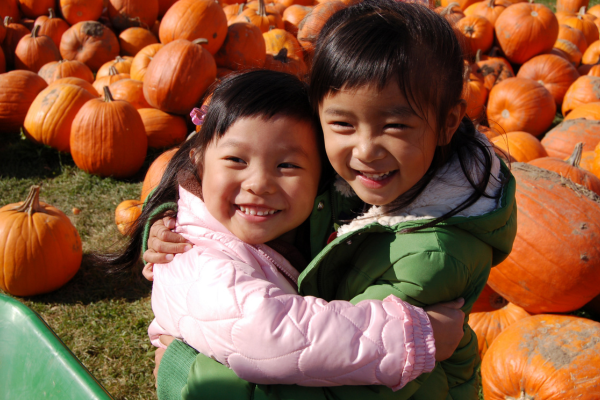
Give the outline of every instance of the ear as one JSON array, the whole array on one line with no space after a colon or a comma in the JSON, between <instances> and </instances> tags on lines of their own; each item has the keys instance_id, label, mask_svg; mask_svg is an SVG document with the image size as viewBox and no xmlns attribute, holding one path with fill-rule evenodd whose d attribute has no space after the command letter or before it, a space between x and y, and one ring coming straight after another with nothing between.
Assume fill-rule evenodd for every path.
<instances>
[{"instance_id":1,"label":"ear","mask_svg":"<svg viewBox=\"0 0 600 400\"><path fill-rule=\"evenodd\" d=\"M438 145L443 146L448 145L452 139L461 122L463 118L466 114L467 104L464 99L460 99L458 103L450 109L449 113L446 119L446 123L444 127L442 127L441 133Z\"/></svg>"}]
</instances>

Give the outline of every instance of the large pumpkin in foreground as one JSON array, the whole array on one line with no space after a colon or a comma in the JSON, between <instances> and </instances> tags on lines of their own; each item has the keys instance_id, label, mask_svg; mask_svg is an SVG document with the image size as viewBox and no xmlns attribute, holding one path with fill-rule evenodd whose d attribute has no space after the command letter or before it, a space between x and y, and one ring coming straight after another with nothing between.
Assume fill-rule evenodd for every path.
<instances>
[{"instance_id":1,"label":"large pumpkin in foreground","mask_svg":"<svg viewBox=\"0 0 600 400\"><path fill-rule=\"evenodd\" d=\"M58 289L71 279L80 268L82 257L82 244L77 230L66 215L55 207L39 201L40 186L33 186L25 202L6 205L0 209L0 289L17 296L29 296L48 292Z\"/></svg>"},{"instance_id":2,"label":"large pumpkin in foreground","mask_svg":"<svg viewBox=\"0 0 600 400\"><path fill-rule=\"evenodd\" d=\"M93 99L84 104L77 114L72 124L70 142L71 154L76 165L81 169L89 173L105 177L110 176L117 178L129 177L137 172L143 164L147 150L147 138L142 120L135 107L123 100L114 100L107 86L104 86L104 99Z\"/></svg>"},{"instance_id":3,"label":"large pumpkin in foreground","mask_svg":"<svg viewBox=\"0 0 600 400\"><path fill-rule=\"evenodd\" d=\"M578 317L555 315L537 315L520 320L503 331L489 348L483 360L481 369L484 399L489 400L541 400L560 399L595 400L600 399L600 376L599 372L600 352L600 323Z\"/></svg>"},{"instance_id":4,"label":"large pumpkin in foreground","mask_svg":"<svg viewBox=\"0 0 600 400\"><path fill-rule=\"evenodd\" d=\"M532 313L555 312L566 312L578 309L600 293L600 225L600 196L563 178L559 174L527 164L512 163L512 171L517 181L516 200L518 207L518 221L517 232L512 251L507 259L492 269L488 281L489 286L509 301Z\"/></svg>"}]
</instances>

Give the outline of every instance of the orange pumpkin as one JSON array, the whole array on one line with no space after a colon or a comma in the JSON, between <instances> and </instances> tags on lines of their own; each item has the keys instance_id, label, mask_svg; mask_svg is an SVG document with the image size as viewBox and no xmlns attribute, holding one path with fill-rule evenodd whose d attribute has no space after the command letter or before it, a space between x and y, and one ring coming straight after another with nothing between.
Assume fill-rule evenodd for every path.
<instances>
[{"instance_id":1,"label":"orange pumpkin","mask_svg":"<svg viewBox=\"0 0 600 400\"><path fill-rule=\"evenodd\" d=\"M137 220L141 214L142 210L143 203L138 200L126 200L118 204L115 210L115 222L120 233L125 236L129 235L134 228Z\"/></svg>"},{"instance_id":2,"label":"orange pumpkin","mask_svg":"<svg viewBox=\"0 0 600 400\"><path fill-rule=\"evenodd\" d=\"M304 6L296 4L289 7L284 11L282 15L282 19L284 24L284 29L289 32L296 37L298 33L298 27L300 23L304 18L312 9L312 7Z\"/></svg>"},{"instance_id":3,"label":"orange pumpkin","mask_svg":"<svg viewBox=\"0 0 600 400\"><path fill-rule=\"evenodd\" d=\"M60 0L60 4L61 12L64 18L69 24L74 25L81 22L98 20L102 14L104 6L104 0Z\"/></svg>"},{"instance_id":4,"label":"orange pumpkin","mask_svg":"<svg viewBox=\"0 0 600 400\"><path fill-rule=\"evenodd\" d=\"M506 306L509 303L503 297L496 292L487 284L486 284L483 289L478 298L471 309L471 313L476 313L493 311L498 310Z\"/></svg>"},{"instance_id":5,"label":"orange pumpkin","mask_svg":"<svg viewBox=\"0 0 600 400\"><path fill-rule=\"evenodd\" d=\"M579 49L577 45L567 40L562 39L558 39L555 43L553 48L548 53L553 54L560 56L564 58L575 66L579 66L582 58L582 53Z\"/></svg>"},{"instance_id":6,"label":"orange pumpkin","mask_svg":"<svg viewBox=\"0 0 600 400\"><path fill-rule=\"evenodd\" d=\"M599 39L599 34L598 27L591 20L584 18L584 9L582 9L577 16L565 19L563 23L572 27L578 29L583 32L587 42L589 46L590 45Z\"/></svg>"},{"instance_id":7,"label":"orange pumpkin","mask_svg":"<svg viewBox=\"0 0 600 400\"><path fill-rule=\"evenodd\" d=\"M332 0L316 5L306 16L298 26L298 40L300 44L309 57L312 56L318 35L328 19L336 12L346 7L346 4L340 1Z\"/></svg>"},{"instance_id":8,"label":"orange pumpkin","mask_svg":"<svg viewBox=\"0 0 600 400\"><path fill-rule=\"evenodd\" d=\"M43 35L50 37L55 44L58 50L62 36L69 28L69 24L62 19L55 16L53 8L48 9L49 16L39 16L35 22L35 25L40 25L41 27L39 33L40 36Z\"/></svg>"},{"instance_id":9,"label":"orange pumpkin","mask_svg":"<svg viewBox=\"0 0 600 400\"><path fill-rule=\"evenodd\" d=\"M600 77L600 64L596 64L598 65L593 65L588 72L587 75L592 76Z\"/></svg>"},{"instance_id":10,"label":"orange pumpkin","mask_svg":"<svg viewBox=\"0 0 600 400\"><path fill-rule=\"evenodd\" d=\"M583 104L600 101L600 77L589 76L588 75L579 77L570 87L565 94L562 106L562 112L564 116L568 115L570 111Z\"/></svg>"},{"instance_id":11,"label":"orange pumpkin","mask_svg":"<svg viewBox=\"0 0 600 400\"><path fill-rule=\"evenodd\" d=\"M467 102L467 108L466 113L472 120L477 120L482 116L488 95L488 91L485 87L483 77L479 74L471 72L472 68L470 65L466 67L469 72L468 77L465 81L462 98Z\"/></svg>"},{"instance_id":12,"label":"orange pumpkin","mask_svg":"<svg viewBox=\"0 0 600 400\"><path fill-rule=\"evenodd\" d=\"M188 133L188 129L184 118L174 115L168 114L160 110L149 108L143 108L138 110L143 121L148 139L148 146L154 148L163 148L172 147L181 144L185 139Z\"/></svg>"},{"instance_id":13,"label":"orange pumpkin","mask_svg":"<svg viewBox=\"0 0 600 400\"><path fill-rule=\"evenodd\" d=\"M556 7L557 11L562 12L567 12L576 13L583 7L587 8L589 4L589 0L557 0Z\"/></svg>"},{"instance_id":14,"label":"orange pumpkin","mask_svg":"<svg viewBox=\"0 0 600 400\"><path fill-rule=\"evenodd\" d=\"M583 151L593 151L595 147L600 141L600 121L589 120L585 119L574 119L570 120L565 120L546 134L541 142L547 151L549 156L564 159L570 156L573 148L580 142L584 143Z\"/></svg>"},{"instance_id":15,"label":"orange pumpkin","mask_svg":"<svg viewBox=\"0 0 600 400\"><path fill-rule=\"evenodd\" d=\"M536 315L516 322L501 333L490 347L482 363L481 369L484 399L489 400L522 399L565 399L594 400L600 398L600 376L597 372L597 363L600 358L600 323L583 318L559 315Z\"/></svg>"},{"instance_id":16,"label":"orange pumpkin","mask_svg":"<svg viewBox=\"0 0 600 400\"><path fill-rule=\"evenodd\" d=\"M456 24L456 29L462 33L464 38L463 40L465 48L465 52L467 56L474 56L478 50L486 52L491 48L494 37L494 27L486 18L476 15L472 15L470 16L466 16L458 21Z\"/></svg>"},{"instance_id":17,"label":"orange pumpkin","mask_svg":"<svg viewBox=\"0 0 600 400\"><path fill-rule=\"evenodd\" d=\"M129 56L133 57L143 48L149 45L158 43L158 40L153 33L146 29L139 27L131 27L120 33L119 38L120 52L122 56Z\"/></svg>"},{"instance_id":18,"label":"orange pumpkin","mask_svg":"<svg viewBox=\"0 0 600 400\"><path fill-rule=\"evenodd\" d=\"M546 151L540 141L532 135L526 132L514 131L492 138L491 143L505 152L517 162L528 162L539 158L548 156Z\"/></svg>"},{"instance_id":19,"label":"orange pumpkin","mask_svg":"<svg viewBox=\"0 0 600 400\"><path fill-rule=\"evenodd\" d=\"M95 97L90 93L79 86L67 84L59 84L57 85L52 85L40 92L31 105L26 116L24 123L24 133L28 138L36 143L47 145L63 152L70 152L70 134L73 121L78 112L84 104Z\"/></svg>"},{"instance_id":20,"label":"orange pumpkin","mask_svg":"<svg viewBox=\"0 0 600 400\"><path fill-rule=\"evenodd\" d=\"M132 79L138 80L143 82L148 66L156 54L164 45L159 43L143 47L135 56L131 63L130 74Z\"/></svg>"},{"instance_id":21,"label":"orange pumpkin","mask_svg":"<svg viewBox=\"0 0 600 400\"><path fill-rule=\"evenodd\" d=\"M150 29L158 17L158 13L159 9L158 0L108 0L108 15L112 24L119 32L131 27L144 27Z\"/></svg>"},{"instance_id":22,"label":"orange pumpkin","mask_svg":"<svg viewBox=\"0 0 600 400\"><path fill-rule=\"evenodd\" d=\"M17 0L5 0L0 3L0 18L9 17L16 21L20 19L20 14L18 6Z\"/></svg>"},{"instance_id":23,"label":"orange pumpkin","mask_svg":"<svg viewBox=\"0 0 600 400\"><path fill-rule=\"evenodd\" d=\"M0 74L0 102L0 133L7 133L18 134L20 128L23 124L29 108L38 94L48 86L45 80L31 71L19 70Z\"/></svg>"},{"instance_id":24,"label":"orange pumpkin","mask_svg":"<svg viewBox=\"0 0 600 400\"><path fill-rule=\"evenodd\" d=\"M287 50L287 56L290 58L294 58L299 60L303 60L303 52L302 48L295 37L290 33L283 29L272 29L269 31L262 34L265 41L267 54L276 55L285 47Z\"/></svg>"},{"instance_id":25,"label":"orange pumpkin","mask_svg":"<svg viewBox=\"0 0 600 400\"><path fill-rule=\"evenodd\" d=\"M60 52L63 58L70 60L74 59L85 63L92 71L96 71L105 63L113 59L119 55L119 44L116 35L108 28L99 22L93 21L86 21L77 23L64 33L61 41Z\"/></svg>"},{"instance_id":26,"label":"orange pumpkin","mask_svg":"<svg viewBox=\"0 0 600 400\"><path fill-rule=\"evenodd\" d=\"M506 79L494 86L490 92L488 102L487 115L488 119L500 125L505 132L518 131L525 131L537 136L543 133L552 123L556 110L556 105L554 99L548 90L538 82L528 79L515 77Z\"/></svg>"},{"instance_id":27,"label":"orange pumpkin","mask_svg":"<svg viewBox=\"0 0 600 400\"><path fill-rule=\"evenodd\" d=\"M558 36L558 20L552 12L547 6L541 4L519 3L507 8L497 19L495 25L495 30L497 39L506 57L512 62L518 64L522 64L534 56L550 50L554 45Z\"/></svg>"},{"instance_id":28,"label":"orange pumpkin","mask_svg":"<svg viewBox=\"0 0 600 400\"><path fill-rule=\"evenodd\" d=\"M527 311L509 302L508 304L497 310L482 312L472 312L469 316L469 326L476 333L480 358L483 358L489 348L501 332L519 320L529 317L530 315Z\"/></svg>"},{"instance_id":29,"label":"orange pumpkin","mask_svg":"<svg viewBox=\"0 0 600 400\"><path fill-rule=\"evenodd\" d=\"M434 11L444 18L454 26L459 20L465 17L464 13L458 2L451 2L445 6L437 7Z\"/></svg>"},{"instance_id":30,"label":"orange pumpkin","mask_svg":"<svg viewBox=\"0 0 600 400\"><path fill-rule=\"evenodd\" d=\"M594 151L582 152L582 157L580 167L594 174L598 178L600 179L600 154Z\"/></svg>"},{"instance_id":31,"label":"orange pumpkin","mask_svg":"<svg viewBox=\"0 0 600 400\"><path fill-rule=\"evenodd\" d=\"M77 230L66 215L58 209L48 204L39 201L40 186L33 185L25 202L10 204L0 208L0 242L4 248L0 252L0 288L15 296L30 296L49 292L57 289L69 281L79 270L82 259L82 244Z\"/></svg>"},{"instance_id":32,"label":"orange pumpkin","mask_svg":"<svg viewBox=\"0 0 600 400\"><path fill-rule=\"evenodd\" d=\"M99 94L93 86L92 84L87 81L80 78L74 77L67 77L56 80L48 86L63 84L69 84L79 86L87 91L95 97L99 97Z\"/></svg>"},{"instance_id":33,"label":"orange pumpkin","mask_svg":"<svg viewBox=\"0 0 600 400\"><path fill-rule=\"evenodd\" d=\"M15 69L25 69L37 73L47 62L57 61L61 59L58 49L50 37L46 36L38 36L40 26L36 24L30 36L24 36L19 42L15 50Z\"/></svg>"},{"instance_id":34,"label":"orange pumpkin","mask_svg":"<svg viewBox=\"0 0 600 400\"><path fill-rule=\"evenodd\" d=\"M228 33L227 26L227 20L223 10L219 3L213 0L178 0L165 14L160 26L159 34L160 42L166 44L179 39L185 39L191 41L198 39L206 39L208 42L201 44L205 48L213 55L220 49L226 39Z\"/></svg>"},{"instance_id":35,"label":"orange pumpkin","mask_svg":"<svg viewBox=\"0 0 600 400\"><path fill-rule=\"evenodd\" d=\"M43 15L47 13L49 8L55 8L55 0L18 0L19 8L23 14L25 16L29 18L36 18Z\"/></svg>"},{"instance_id":36,"label":"orange pumpkin","mask_svg":"<svg viewBox=\"0 0 600 400\"><path fill-rule=\"evenodd\" d=\"M98 70L96 74L96 80L102 77L110 75L110 68L113 67L117 70L118 73L129 74L130 72L133 61L133 58L129 56L118 56L113 60L111 60L103 64Z\"/></svg>"},{"instance_id":37,"label":"orange pumpkin","mask_svg":"<svg viewBox=\"0 0 600 400\"><path fill-rule=\"evenodd\" d=\"M600 235L600 198L592 192L563 178L559 174L524 163L513 163L511 170L516 179L516 202L519 208L517 233L512 250L507 259L492 269L488 281L489 286L509 301L532 313L553 312L568 312L580 308L600 293L600 288L597 284L600 278L600 249L597 245Z\"/></svg>"},{"instance_id":38,"label":"orange pumpkin","mask_svg":"<svg viewBox=\"0 0 600 400\"><path fill-rule=\"evenodd\" d=\"M441 4L442 7L446 7L453 3L454 2L458 3L458 7L460 7L463 11L478 0L460 0L456 1L448 0L441 0L440 4Z\"/></svg>"},{"instance_id":39,"label":"orange pumpkin","mask_svg":"<svg viewBox=\"0 0 600 400\"><path fill-rule=\"evenodd\" d=\"M3 50L0 47L0 74L6 72L6 61Z\"/></svg>"},{"instance_id":40,"label":"orange pumpkin","mask_svg":"<svg viewBox=\"0 0 600 400\"><path fill-rule=\"evenodd\" d=\"M201 40L200 38L192 42L180 39L169 43L157 52L147 69L143 84L144 96L150 105L163 111L183 115L188 114L202 96L207 89L216 79L216 65L213 56L203 47L198 44Z\"/></svg>"},{"instance_id":41,"label":"orange pumpkin","mask_svg":"<svg viewBox=\"0 0 600 400\"><path fill-rule=\"evenodd\" d=\"M66 77L77 77L85 80L91 84L94 80L93 72L82 62L75 60L61 60L59 61L49 62L40 69L38 73L48 84L50 84L59 79Z\"/></svg>"},{"instance_id":42,"label":"orange pumpkin","mask_svg":"<svg viewBox=\"0 0 600 400\"><path fill-rule=\"evenodd\" d=\"M146 100L143 93L143 82L127 78L113 82L108 86L115 100L123 100L128 102L138 110L151 107ZM151 146L150 143L147 145Z\"/></svg>"},{"instance_id":43,"label":"orange pumpkin","mask_svg":"<svg viewBox=\"0 0 600 400\"><path fill-rule=\"evenodd\" d=\"M559 32L558 39L566 40L576 45L581 53L583 54L587 48L588 44L583 33L580 30L564 24L559 24Z\"/></svg>"},{"instance_id":44,"label":"orange pumpkin","mask_svg":"<svg viewBox=\"0 0 600 400\"><path fill-rule=\"evenodd\" d=\"M295 75L302 78L308 73L308 69L305 63L302 59L292 58L288 57L288 49L283 47L277 55L267 54L264 66L265 69L276 71L284 72Z\"/></svg>"},{"instance_id":45,"label":"orange pumpkin","mask_svg":"<svg viewBox=\"0 0 600 400\"><path fill-rule=\"evenodd\" d=\"M586 50L583 54L582 59L582 64L593 65L597 64L600 60L600 40L595 40L597 41L591 42Z\"/></svg>"},{"instance_id":46,"label":"orange pumpkin","mask_svg":"<svg viewBox=\"0 0 600 400\"><path fill-rule=\"evenodd\" d=\"M110 176L117 178L129 177L137 172L143 164L147 150L147 139L140 115L132 105L125 101L113 100L109 88L104 87L104 99L93 99L84 104L77 114L72 125L70 143L72 157L76 165L81 169L89 173L105 177Z\"/></svg>"},{"instance_id":47,"label":"orange pumpkin","mask_svg":"<svg viewBox=\"0 0 600 400\"><path fill-rule=\"evenodd\" d=\"M174 149L167 150L154 160L154 161L150 166L147 172L143 182L141 194L140 201L145 202L146 198L159 183L169 162L175 153L177 152L178 148L172 148Z\"/></svg>"},{"instance_id":48,"label":"orange pumpkin","mask_svg":"<svg viewBox=\"0 0 600 400\"><path fill-rule=\"evenodd\" d=\"M237 71L253 68L263 68L266 57L266 45L262 33L258 27L249 23L242 23L238 22L229 26L227 37L222 47L215 55L215 59L217 66L231 69Z\"/></svg>"},{"instance_id":49,"label":"orange pumpkin","mask_svg":"<svg viewBox=\"0 0 600 400\"><path fill-rule=\"evenodd\" d=\"M283 29L284 27L283 21L280 14L274 10L268 11L263 0L258 0L258 6L256 9L253 7L249 7L242 11L236 18L232 20L232 23L243 22L251 23L257 26L263 33L268 32L271 27L278 29Z\"/></svg>"},{"instance_id":50,"label":"orange pumpkin","mask_svg":"<svg viewBox=\"0 0 600 400\"><path fill-rule=\"evenodd\" d=\"M552 157L545 157L536 159L529 162L532 165L552 171L553 171L570 180L585 187L599 195L600 195L600 180L593 173L580 168L580 164L582 156L583 143L579 142L576 146L571 157L565 161L561 159Z\"/></svg>"},{"instance_id":51,"label":"orange pumpkin","mask_svg":"<svg viewBox=\"0 0 600 400\"><path fill-rule=\"evenodd\" d=\"M119 73L114 66L109 67L109 75L100 77L94 81L93 86L98 93L102 93L105 86L109 86L113 83L125 79L130 79L130 75L125 73Z\"/></svg>"},{"instance_id":52,"label":"orange pumpkin","mask_svg":"<svg viewBox=\"0 0 600 400\"><path fill-rule=\"evenodd\" d=\"M486 18L493 26L495 22L498 17L511 3L501 0L487 0L474 3L465 9L464 14L467 16L473 15L477 15Z\"/></svg>"},{"instance_id":53,"label":"orange pumpkin","mask_svg":"<svg viewBox=\"0 0 600 400\"><path fill-rule=\"evenodd\" d=\"M600 120L600 102L593 102L591 103L587 103L579 106L571 111L568 115L564 120L577 119L582 118L594 120Z\"/></svg>"},{"instance_id":54,"label":"orange pumpkin","mask_svg":"<svg viewBox=\"0 0 600 400\"><path fill-rule=\"evenodd\" d=\"M507 78L514 77L515 75L511 65L507 60L501 57L491 56L485 56L480 53L482 52L477 52L475 60L477 67L478 67L477 72L483 76L486 89L491 90L493 86Z\"/></svg>"},{"instance_id":55,"label":"orange pumpkin","mask_svg":"<svg viewBox=\"0 0 600 400\"><path fill-rule=\"evenodd\" d=\"M531 79L540 83L548 90L554 99L557 106L561 104L568 89L579 76L577 69L570 63L562 58L555 55L548 54L537 56L524 63L519 70L516 77Z\"/></svg>"},{"instance_id":56,"label":"orange pumpkin","mask_svg":"<svg viewBox=\"0 0 600 400\"><path fill-rule=\"evenodd\" d=\"M3 22L5 30L5 37L1 45L6 61L6 69L10 70L14 69L15 53L16 48L21 39L31 33L29 29L22 25L17 23L14 23L12 17L5 17Z\"/></svg>"}]
</instances>

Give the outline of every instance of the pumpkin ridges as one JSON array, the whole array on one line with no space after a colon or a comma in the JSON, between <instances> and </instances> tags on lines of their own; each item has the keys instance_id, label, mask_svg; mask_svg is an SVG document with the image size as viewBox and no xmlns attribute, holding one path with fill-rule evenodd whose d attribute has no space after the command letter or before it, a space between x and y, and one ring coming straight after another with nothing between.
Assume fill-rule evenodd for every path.
<instances>
[{"instance_id":1,"label":"pumpkin ridges","mask_svg":"<svg viewBox=\"0 0 600 400\"><path fill-rule=\"evenodd\" d=\"M96 21L80 22L70 27L63 35L61 40L60 51L63 58L71 60L75 59L84 63L93 71L97 71L103 64L113 59L119 55L119 43L115 34L107 27Z\"/></svg>"},{"instance_id":2,"label":"pumpkin ridges","mask_svg":"<svg viewBox=\"0 0 600 400\"><path fill-rule=\"evenodd\" d=\"M569 151L579 142L584 142L584 146L583 151L592 151L598 142L600 142L600 121L581 119L570 119L564 121L547 133L541 141L550 156L563 159L570 156Z\"/></svg>"},{"instance_id":3,"label":"pumpkin ridges","mask_svg":"<svg viewBox=\"0 0 600 400\"><path fill-rule=\"evenodd\" d=\"M61 13L65 19L69 24L74 25L80 22L98 20L102 14L104 6L103 0L60 0Z\"/></svg>"}]
</instances>

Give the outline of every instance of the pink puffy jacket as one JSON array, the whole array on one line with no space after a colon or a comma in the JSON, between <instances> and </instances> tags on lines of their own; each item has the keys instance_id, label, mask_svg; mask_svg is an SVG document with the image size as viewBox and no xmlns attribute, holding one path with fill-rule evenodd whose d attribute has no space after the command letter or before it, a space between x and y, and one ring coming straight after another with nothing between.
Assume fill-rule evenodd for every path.
<instances>
[{"instance_id":1,"label":"pink puffy jacket","mask_svg":"<svg viewBox=\"0 0 600 400\"><path fill-rule=\"evenodd\" d=\"M154 346L164 347L159 340L159 335L168 334L183 340L198 351L217 360L232 369L239 377L251 382L265 384L297 384L306 386L385 385L396 391L424 372L430 372L434 367L435 348L432 330L427 314L421 309L410 305L391 295L383 300L367 300L355 305L345 301L328 302L318 298L298 296L295 284L299 274L285 258L266 245L249 245L240 240L209 214L202 200L180 187L180 199L178 203L177 231L194 244L193 250L176 255L172 263L154 266L152 305L155 317L149 328L149 335Z\"/></svg>"}]
</instances>

